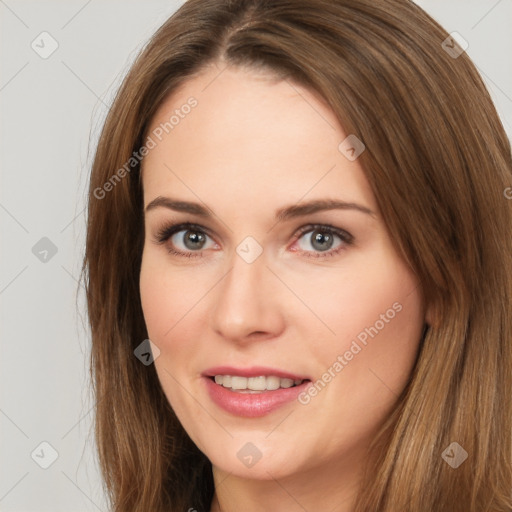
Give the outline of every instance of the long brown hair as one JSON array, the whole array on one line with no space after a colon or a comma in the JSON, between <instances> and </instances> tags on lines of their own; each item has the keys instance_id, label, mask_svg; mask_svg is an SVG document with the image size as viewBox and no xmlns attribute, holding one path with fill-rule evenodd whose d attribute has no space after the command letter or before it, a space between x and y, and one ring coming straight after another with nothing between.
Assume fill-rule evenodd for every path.
<instances>
[{"instance_id":1,"label":"long brown hair","mask_svg":"<svg viewBox=\"0 0 512 512\"><path fill-rule=\"evenodd\" d=\"M214 490L210 461L193 444L175 416L159 384L154 365L144 366L134 355L134 349L148 337L140 304L139 277L144 235L139 149L143 146L152 117L165 98L210 63L264 68L318 93L332 109L347 133L356 135L367 147L359 158L397 250L418 275L425 300L435 308L434 320L426 330L410 381L372 446L380 455L367 472L356 507L357 512L437 511L464 512L510 512L512 508L512 205L512 164L510 144L485 86L466 53L455 56L444 43L449 34L413 2L406 0L188 0L155 34L128 73L109 112L98 144L90 180L86 250L82 272L87 292L88 313L92 334L91 374L96 398L95 432L105 490L115 512L208 511ZM456 469L441 456L454 441L466 451L469 457Z\"/></svg>"}]
</instances>

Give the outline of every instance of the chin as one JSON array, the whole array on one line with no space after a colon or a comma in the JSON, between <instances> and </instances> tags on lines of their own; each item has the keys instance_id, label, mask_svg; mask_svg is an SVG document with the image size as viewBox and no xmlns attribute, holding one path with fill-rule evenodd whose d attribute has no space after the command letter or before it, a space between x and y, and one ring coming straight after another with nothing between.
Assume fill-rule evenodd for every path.
<instances>
[{"instance_id":1,"label":"chin","mask_svg":"<svg viewBox=\"0 0 512 512\"><path fill-rule=\"evenodd\" d=\"M268 480L284 478L293 474L304 471L305 460L303 460L304 452L298 457L297 446L301 444L288 437L290 445L284 446L282 440L276 437L274 441L264 438L270 435L266 432L248 432L243 435L233 433L234 437L222 443L215 440L215 446L206 443L203 451L215 468L232 476L257 480ZM293 460L293 467L290 465Z\"/></svg>"}]
</instances>

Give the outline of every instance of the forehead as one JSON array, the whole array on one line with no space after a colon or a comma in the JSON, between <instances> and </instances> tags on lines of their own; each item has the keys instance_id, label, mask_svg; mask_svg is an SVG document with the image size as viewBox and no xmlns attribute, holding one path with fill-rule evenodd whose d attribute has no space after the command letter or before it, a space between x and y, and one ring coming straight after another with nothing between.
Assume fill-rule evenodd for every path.
<instances>
[{"instance_id":1,"label":"forehead","mask_svg":"<svg viewBox=\"0 0 512 512\"><path fill-rule=\"evenodd\" d=\"M269 206L274 202L276 210L284 202L296 202L307 193L307 199L330 197L363 202L372 209L376 208L372 192L358 162L348 160L338 147L347 136L332 111L316 94L292 82L277 79L260 72L212 66L196 77L186 82L161 105L153 119L148 133L155 145L143 160L143 177L144 201L147 205L155 196L167 194L190 200L202 199L215 210L216 197L220 203L244 203L246 210L264 201Z\"/></svg>"}]
</instances>

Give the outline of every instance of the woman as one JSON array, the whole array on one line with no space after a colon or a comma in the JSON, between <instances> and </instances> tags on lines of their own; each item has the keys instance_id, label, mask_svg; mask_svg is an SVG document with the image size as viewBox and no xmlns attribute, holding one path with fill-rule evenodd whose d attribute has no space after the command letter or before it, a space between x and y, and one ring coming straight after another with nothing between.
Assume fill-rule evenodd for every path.
<instances>
[{"instance_id":1,"label":"woman","mask_svg":"<svg viewBox=\"0 0 512 512\"><path fill-rule=\"evenodd\" d=\"M510 144L483 83L463 49L419 7L406 0L188 0L155 34L125 79L105 123L92 168L84 274L92 336L91 370L97 395L96 436L106 488L114 511L328 510L342 512L512 511L511 383L512 215L510 197L512 170Z\"/></svg>"}]
</instances>

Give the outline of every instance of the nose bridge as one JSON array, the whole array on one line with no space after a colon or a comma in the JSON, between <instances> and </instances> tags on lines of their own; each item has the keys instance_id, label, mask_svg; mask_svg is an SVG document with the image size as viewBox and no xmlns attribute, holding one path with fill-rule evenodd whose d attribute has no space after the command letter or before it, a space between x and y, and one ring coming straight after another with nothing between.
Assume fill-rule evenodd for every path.
<instances>
[{"instance_id":1,"label":"nose bridge","mask_svg":"<svg viewBox=\"0 0 512 512\"><path fill-rule=\"evenodd\" d=\"M240 340L254 332L274 332L280 328L280 313L276 301L276 295L271 292L272 284L272 274L266 267L267 262L262 248L254 239L246 238L236 248L231 255L229 262L230 269L219 287L216 298L213 319L214 329L227 338Z\"/></svg>"},{"instance_id":2,"label":"nose bridge","mask_svg":"<svg viewBox=\"0 0 512 512\"><path fill-rule=\"evenodd\" d=\"M228 303L232 299L239 301L250 300L254 305L258 298L253 296L257 291L255 288L259 281L261 284L262 275L263 259L249 263L245 262L238 254L234 254L231 260L230 271L225 280L221 299L226 298Z\"/></svg>"}]
</instances>

